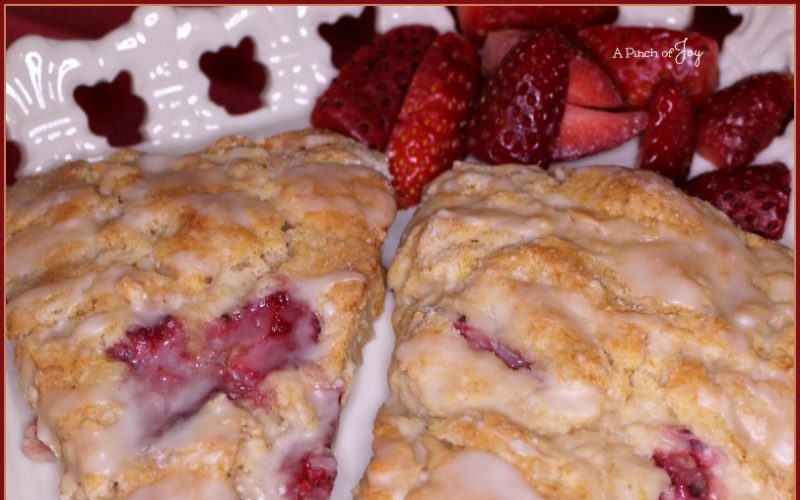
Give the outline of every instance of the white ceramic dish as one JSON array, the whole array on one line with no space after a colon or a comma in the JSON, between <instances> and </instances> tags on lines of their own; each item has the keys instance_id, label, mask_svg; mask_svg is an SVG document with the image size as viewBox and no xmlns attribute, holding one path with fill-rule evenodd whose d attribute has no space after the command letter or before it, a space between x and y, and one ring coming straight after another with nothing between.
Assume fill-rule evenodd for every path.
<instances>
[{"instance_id":1,"label":"white ceramic dish","mask_svg":"<svg viewBox=\"0 0 800 500\"><path fill-rule=\"evenodd\" d=\"M70 97L77 86L111 79L125 68L134 75L134 91L148 103L148 116L143 128L146 142L136 147L150 152L174 154L194 149L219 137L236 133L257 136L308 126L308 117L315 99L336 73L330 62L330 47L316 34L319 22L334 22L340 15L359 15L360 6L307 7L228 7L212 9L139 8L129 23L96 42L53 42L33 36L16 42L7 52L6 123L9 138L19 142L27 154L22 174L35 174L70 158L101 158L111 151L104 138L92 135L83 112ZM353 397L345 409L334 449L340 467L332 498L349 499L351 488L357 483L370 456L373 419L387 391L386 375L394 339L390 321L393 299L388 294L383 315L375 324L376 337L365 347L364 362L356 378ZM745 15L741 26L727 38L720 60L722 83L726 85L750 73L771 70L794 70L794 13L792 7L732 7L733 11ZM270 69L270 82L262 97L267 106L246 115L231 116L207 98L208 82L195 63L202 52L237 43L245 35L256 41L258 59ZM46 500L58 498L58 471L56 465L31 462L21 452L22 429L32 414L21 394L7 352L5 377L7 497L22 500ZM379 33L399 24L414 22L432 24L443 32L452 28L453 20L444 7L409 7L379 6L376 27ZM619 23L682 28L691 18L691 7L622 7ZM794 170L794 123L759 156L756 162L783 161ZM570 163L576 166L601 163L631 165L636 155L636 140L614 150ZM384 247L384 265L390 263L411 211L400 212ZM793 208L783 243L794 246ZM692 174L709 169L707 162L696 156Z\"/></svg>"}]
</instances>

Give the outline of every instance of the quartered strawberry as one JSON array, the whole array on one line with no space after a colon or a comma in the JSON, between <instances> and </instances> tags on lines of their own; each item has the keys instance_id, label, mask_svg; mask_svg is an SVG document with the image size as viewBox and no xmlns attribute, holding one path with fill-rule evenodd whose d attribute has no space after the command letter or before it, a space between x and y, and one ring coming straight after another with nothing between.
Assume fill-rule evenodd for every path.
<instances>
[{"instance_id":1,"label":"quartered strawberry","mask_svg":"<svg viewBox=\"0 0 800 500\"><path fill-rule=\"evenodd\" d=\"M577 35L578 41L594 55L608 70L629 105L642 109L646 107L655 86L660 80L671 80L679 82L683 85L695 106L701 105L717 86L719 77L717 64L718 48L716 41L698 34L658 28L611 26L592 26L579 31ZM663 56L671 51L672 55Z\"/></svg>"},{"instance_id":2,"label":"quartered strawberry","mask_svg":"<svg viewBox=\"0 0 800 500\"><path fill-rule=\"evenodd\" d=\"M478 93L479 65L477 51L466 39L454 33L448 33L438 37L427 52L414 76L388 144L389 171L392 175L399 206L402 208L418 204L423 186L452 165L453 161L463 158L466 151L466 127Z\"/></svg>"},{"instance_id":3,"label":"quartered strawberry","mask_svg":"<svg viewBox=\"0 0 800 500\"><path fill-rule=\"evenodd\" d=\"M680 84L670 81L663 81L655 87L649 109L648 124L644 131L639 148L638 167L657 172L679 183L686 179L689 172L695 144L695 118L691 102Z\"/></svg>"},{"instance_id":4,"label":"quartered strawberry","mask_svg":"<svg viewBox=\"0 0 800 500\"><path fill-rule=\"evenodd\" d=\"M569 82L567 94L567 103L606 109L619 107L623 104L623 100L610 76L588 53L571 46L569 68ZM531 34L531 31L508 29L490 32L481 50L482 68L485 75L490 76L497 68L508 51Z\"/></svg>"},{"instance_id":5,"label":"quartered strawberry","mask_svg":"<svg viewBox=\"0 0 800 500\"><path fill-rule=\"evenodd\" d=\"M493 163L509 162L538 165L545 167L549 164L565 107L569 74L569 60L567 40L555 30L542 30L533 33L530 37L515 46L503 60L501 65L484 86L469 133L469 151L476 156Z\"/></svg>"},{"instance_id":6,"label":"quartered strawberry","mask_svg":"<svg viewBox=\"0 0 800 500\"><path fill-rule=\"evenodd\" d=\"M788 211L791 191L791 173L784 163L776 162L771 164L736 167L708 172L691 179L685 184L684 189L687 193L709 202L725 213L743 229L763 236L770 239L781 239Z\"/></svg>"},{"instance_id":7,"label":"quartered strawberry","mask_svg":"<svg viewBox=\"0 0 800 500\"><path fill-rule=\"evenodd\" d=\"M345 64L338 76L333 80L327 90L318 98L311 115L312 126L332 130L359 140L374 149L384 149L415 71L426 51L437 35L437 31L432 27L417 25L407 25L395 28L383 35L377 36L367 45L358 50Z\"/></svg>"},{"instance_id":8,"label":"quartered strawberry","mask_svg":"<svg viewBox=\"0 0 800 500\"><path fill-rule=\"evenodd\" d=\"M767 147L774 137L778 134L792 114L794 85L792 75L770 72L749 76L724 89L713 94L708 100L699 117L697 150L704 157L720 168L745 165L753 161L758 152Z\"/></svg>"},{"instance_id":9,"label":"quartered strawberry","mask_svg":"<svg viewBox=\"0 0 800 500\"><path fill-rule=\"evenodd\" d=\"M490 31L509 28L526 29L549 27L555 27L570 31L594 24L614 21L619 13L617 7L565 6L461 6L456 8L460 29L470 39L477 42L482 41Z\"/></svg>"},{"instance_id":10,"label":"quartered strawberry","mask_svg":"<svg viewBox=\"0 0 800 500\"><path fill-rule=\"evenodd\" d=\"M561 123L560 132L556 141L553 153L553 160L570 160L612 149L626 142L641 132L647 124L647 113L638 111L612 112L592 109L568 104Z\"/></svg>"}]
</instances>

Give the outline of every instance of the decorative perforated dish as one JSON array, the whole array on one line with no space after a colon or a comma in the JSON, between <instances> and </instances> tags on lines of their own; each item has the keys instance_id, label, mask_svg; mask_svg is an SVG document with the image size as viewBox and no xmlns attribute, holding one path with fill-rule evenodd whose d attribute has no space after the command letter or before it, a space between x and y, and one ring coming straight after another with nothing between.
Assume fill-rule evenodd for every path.
<instances>
[{"instance_id":1,"label":"decorative perforated dish","mask_svg":"<svg viewBox=\"0 0 800 500\"><path fill-rule=\"evenodd\" d=\"M19 175L36 175L67 160L81 158L92 160L104 157L118 145L129 145L151 153L174 154L192 150L231 133L258 136L306 126L316 98L336 74L331 58L331 45L319 34L320 25L336 23L342 16L360 16L363 6L250 6L207 9L158 7L139 7L130 22L97 41L53 41L38 37L23 38L8 49L5 87L7 140L15 142L23 153ZM364 363L356 379L353 397L344 412L334 450L340 467L333 499L347 498L369 459L372 421L386 391L386 369L394 340L389 319L393 302L389 294L382 318L375 324L376 338L365 347ZM794 70L794 13L792 7L731 7L731 12L742 15L741 25L727 37L719 61L723 87L755 71ZM54 464L32 462L22 455L19 444L30 412L19 390L7 355L6 382L7 489L17 499L45 499L57 497L58 470ZM263 76L262 85L247 89L251 94L232 107L219 97L226 92L214 83L215 59L235 52L247 69ZM380 33L400 24L424 22L442 31L453 30L454 20L445 7L376 7L375 30ZM617 23L682 28L689 24L692 8L685 6L622 7ZM104 122L88 119L87 110L113 88L128 92L127 112L138 118L124 131L109 125L109 109ZM756 164L782 160L794 170L794 122L756 158ZM635 140L614 150L570 163L576 166L601 163L633 165L637 147ZM385 244L384 263L389 264L411 211L402 211ZM783 244L794 245L794 211L792 207ZM692 166L692 175L710 169L710 165L697 155Z\"/></svg>"}]
</instances>

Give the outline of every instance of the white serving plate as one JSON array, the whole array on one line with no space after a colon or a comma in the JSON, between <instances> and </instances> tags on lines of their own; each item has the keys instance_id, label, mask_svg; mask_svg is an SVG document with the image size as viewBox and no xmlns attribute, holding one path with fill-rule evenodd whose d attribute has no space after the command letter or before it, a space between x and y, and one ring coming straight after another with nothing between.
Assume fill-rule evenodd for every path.
<instances>
[{"instance_id":1,"label":"white serving plate","mask_svg":"<svg viewBox=\"0 0 800 500\"><path fill-rule=\"evenodd\" d=\"M330 47L316 34L319 22L335 22L342 14L359 15L361 6L255 7L200 9L139 7L130 22L97 41L54 42L38 37L22 38L7 51L6 94L6 126L9 139L20 142L27 158L20 172L27 175L39 173L72 158L100 159L112 150L104 139L91 134L84 114L71 97L76 86L110 79L126 68L134 77L134 92L148 103L148 115L142 129L146 138L137 148L153 153L172 154L190 151L224 135L239 133L256 137L308 126L313 102L337 72L330 63ZM375 324L376 337L365 346L363 364L355 378L352 398L344 410L334 450L340 469L332 496L333 500L348 499L369 460L374 417L387 392L386 376L394 339L390 318L394 300L388 292L383 314ZM721 82L725 86L749 74L766 70L794 70L794 13L792 7L731 7L745 17L739 28L727 38L720 58ZM201 53L227 45L236 45L246 35L254 39L258 59L270 70L270 81L261 99L267 105L249 114L231 116L207 98L208 81L195 64ZM21 453L22 429L32 414L18 388L18 378L11 368L11 354L7 351L5 380L7 496L21 500L48 500L58 498L58 467L53 464L32 462ZM380 6L377 13L376 28L378 32L406 23L426 23L445 31L453 28L453 19L444 7L414 7ZM656 7L622 7L618 23L682 28L689 23L691 6ZM755 159L757 163L782 160L794 170L794 123ZM573 162L568 165L607 164L633 165L637 148L635 139L617 149ZM389 265L412 210L400 211L384 246L383 265ZM784 244L794 245L794 191ZM692 175L711 168L702 158L694 157Z\"/></svg>"}]
</instances>

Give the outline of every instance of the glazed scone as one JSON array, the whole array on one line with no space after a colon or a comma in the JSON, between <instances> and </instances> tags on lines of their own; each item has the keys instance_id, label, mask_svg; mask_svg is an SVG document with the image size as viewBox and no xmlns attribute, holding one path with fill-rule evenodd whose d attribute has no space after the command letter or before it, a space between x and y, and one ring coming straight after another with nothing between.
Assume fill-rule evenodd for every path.
<instances>
[{"instance_id":1,"label":"glazed scone","mask_svg":"<svg viewBox=\"0 0 800 500\"><path fill-rule=\"evenodd\" d=\"M25 395L38 416L38 438L54 450L63 471L61 498L214 498L328 498L337 469L330 447L362 348L383 305L384 285L379 250L396 210L388 182L380 173L386 160L355 142L327 132L307 130L255 141L237 137L223 139L201 153L173 158L122 151L99 163L73 162L45 175L25 178L9 190L7 217L7 337L12 341Z\"/></svg>"},{"instance_id":2,"label":"glazed scone","mask_svg":"<svg viewBox=\"0 0 800 500\"><path fill-rule=\"evenodd\" d=\"M460 499L790 499L794 493L795 338L793 264L789 249L736 229L720 211L683 193L653 172L612 167L543 170L519 166L480 166L461 163L434 181L408 230L387 278L396 300L393 320L397 341L389 374L390 395L376 423L373 457L355 495L359 498Z\"/></svg>"}]
</instances>

